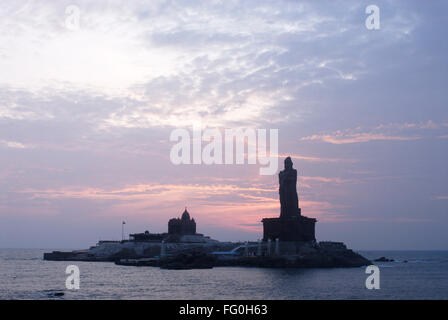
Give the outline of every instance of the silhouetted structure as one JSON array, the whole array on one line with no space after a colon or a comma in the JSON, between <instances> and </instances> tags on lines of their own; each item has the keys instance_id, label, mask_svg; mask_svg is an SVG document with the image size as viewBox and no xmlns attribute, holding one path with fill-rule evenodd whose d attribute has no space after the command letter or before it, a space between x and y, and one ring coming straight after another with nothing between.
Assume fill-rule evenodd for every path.
<instances>
[{"instance_id":1,"label":"silhouetted structure","mask_svg":"<svg viewBox=\"0 0 448 320\"><path fill-rule=\"evenodd\" d=\"M185 208L185 210L182 215L181 218L174 218L168 221L168 234L171 235L195 235L196 233L196 223L194 219L191 219L189 214L187 210L187 208Z\"/></svg>"},{"instance_id":2,"label":"silhouetted structure","mask_svg":"<svg viewBox=\"0 0 448 320\"><path fill-rule=\"evenodd\" d=\"M139 233L131 234L129 235L130 241L137 241L135 242L142 241L161 241L166 237L166 233L162 234L157 234L151 233L148 231L143 232L145 233Z\"/></svg>"},{"instance_id":3,"label":"silhouetted structure","mask_svg":"<svg viewBox=\"0 0 448 320\"><path fill-rule=\"evenodd\" d=\"M293 167L292 158L288 157L284 160L285 169L279 173L279 192L281 208L280 217L278 218L265 218L262 220L264 229L263 240L266 241L269 239L279 239L282 241L311 241L315 240L315 224L317 220L313 218L309 218L301 215L301 209L299 208L298 197L296 188L297 180L297 171Z\"/></svg>"}]
</instances>

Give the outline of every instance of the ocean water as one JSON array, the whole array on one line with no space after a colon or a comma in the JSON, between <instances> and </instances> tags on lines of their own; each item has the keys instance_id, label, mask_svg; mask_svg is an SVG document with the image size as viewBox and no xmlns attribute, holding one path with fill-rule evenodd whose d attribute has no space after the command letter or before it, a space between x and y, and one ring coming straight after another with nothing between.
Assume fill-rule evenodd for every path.
<instances>
[{"instance_id":1,"label":"ocean water","mask_svg":"<svg viewBox=\"0 0 448 320\"><path fill-rule=\"evenodd\" d=\"M360 251L365 257L372 259L384 256L395 259L393 263L377 263L380 269L380 290L368 290L365 286L366 275L365 268L303 269L273 269L226 267L203 270L163 270L151 267L127 267L104 262L60 262L46 261L42 259L43 253L50 250L22 249L0 249L0 299L242 299L246 300L257 299L448 299L448 251ZM65 289L66 274L65 269L69 264L76 264L80 270L80 289L74 291ZM65 292L62 297L54 297L54 292Z\"/></svg>"}]
</instances>

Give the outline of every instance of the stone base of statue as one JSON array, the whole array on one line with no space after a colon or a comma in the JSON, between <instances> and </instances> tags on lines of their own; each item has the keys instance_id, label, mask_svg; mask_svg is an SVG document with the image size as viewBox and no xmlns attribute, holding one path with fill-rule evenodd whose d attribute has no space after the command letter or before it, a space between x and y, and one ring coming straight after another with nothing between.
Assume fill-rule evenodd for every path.
<instances>
[{"instance_id":1,"label":"stone base of statue","mask_svg":"<svg viewBox=\"0 0 448 320\"><path fill-rule=\"evenodd\" d=\"M266 218L262 219L264 235L263 233L263 240L266 241L269 239L273 240L278 239L281 241L315 241L315 224L317 220L313 218L309 218L299 214L292 217Z\"/></svg>"}]
</instances>

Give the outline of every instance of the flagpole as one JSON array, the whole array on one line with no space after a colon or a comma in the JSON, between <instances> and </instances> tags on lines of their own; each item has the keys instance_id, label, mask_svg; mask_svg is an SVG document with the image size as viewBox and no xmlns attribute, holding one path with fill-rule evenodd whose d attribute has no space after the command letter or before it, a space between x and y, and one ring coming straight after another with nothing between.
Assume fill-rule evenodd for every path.
<instances>
[{"instance_id":1,"label":"flagpole","mask_svg":"<svg viewBox=\"0 0 448 320\"><path fill-rule=\"evenodd\" d=\"M122 221L122 241L124 241L124 221Z\"/></svg>"}]
</instances>

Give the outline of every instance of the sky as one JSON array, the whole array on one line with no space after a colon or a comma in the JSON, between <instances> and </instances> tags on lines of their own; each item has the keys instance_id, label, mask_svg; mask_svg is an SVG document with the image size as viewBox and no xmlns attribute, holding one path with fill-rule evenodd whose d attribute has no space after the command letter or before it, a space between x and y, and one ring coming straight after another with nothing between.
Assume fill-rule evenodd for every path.
<instances>
[{"instance_id":1,"label":"sky","mask_svg":"<svg viewBox=\"0 0 448 320\"><path fill-rule=\"evenodd\" d=\"M299 204L305 216L317 218L316 235L318 240L344 241L352 249L448 250L448 121L447 90L447 1L259 1L204 1L49 1L1 0L0 13L0 248L87 248L101 239L121 239L122 221L126 221L125 232L166 232L168 219L181 216L185 206L197 223L197 231L218 240L246 241L262 238L261 218L279 216L278 175L259 175L259 165L175 165L170 161L171 131L181 128L191 130L196 123L221 130L229 128L279 129L279 170L283 168L283 158L290 155L298 172ZM373 4L380 8L380 29L366 29L366 7Z\"/></svg>"}]
</instances>

